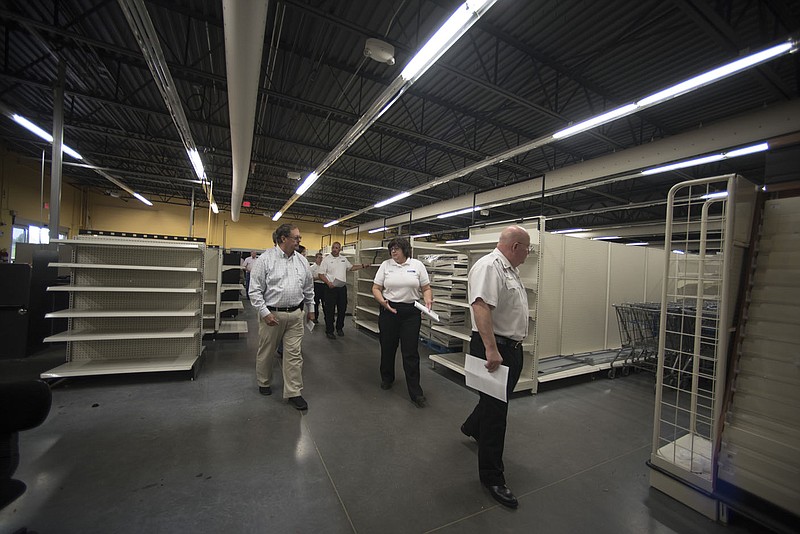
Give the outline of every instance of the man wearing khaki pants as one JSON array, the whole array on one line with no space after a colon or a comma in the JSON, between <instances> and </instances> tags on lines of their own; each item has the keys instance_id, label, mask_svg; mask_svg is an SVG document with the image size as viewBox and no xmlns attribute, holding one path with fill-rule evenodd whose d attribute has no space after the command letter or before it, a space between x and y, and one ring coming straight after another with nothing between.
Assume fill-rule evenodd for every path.
<instances>
[{"instance_id":1,"label":"man wearing khaki pants","mask_svg":"<svg viewBox=\"0 0 800 534\"><path fill-rule=\"evenodd\" d=\"M308 409L308 404L302 396L303 385L302 370L303 364L301 346L305 319L313 321L315 317L312 308L314 295L312 279L307 260L295 251L301 239L299 228L292 224L282 224L275 232L276 246L265 251L256 261L252 269L249 293L251 304L259 312L259 345L256 360L256 369L259 391L262 395L270 395L275 351L279 342L283 342L284 354L282 359L283 395L294 408L301 410Z\"/></svg>"}]
</instances>

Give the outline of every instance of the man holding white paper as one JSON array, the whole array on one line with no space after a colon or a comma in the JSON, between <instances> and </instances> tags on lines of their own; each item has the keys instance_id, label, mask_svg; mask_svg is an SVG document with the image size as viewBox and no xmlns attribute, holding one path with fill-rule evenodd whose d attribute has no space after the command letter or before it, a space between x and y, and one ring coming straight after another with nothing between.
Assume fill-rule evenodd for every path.
<instances>
[{"instance_id":1,"label":"man holding white paper","mask_svg":"<svg viewBox=\"0 0 800 534\"><path fill-rule=\"evenodd\" d=\"M518 226L510 226L502 231L496 248L489 254L481 258L471 267L468 277L468 289L471 308L472 333L470 343L470 354L486 360L484 367L488 373L494 373L501 365L508 368L506 398L513 392L521 373L523 356L522 343L528 332L528 304L526 292L519 275L518 266L524 263L531 249L530 237L526 230ZM462 433L478 441L479 476L482 483L489 491L493 498L505 506L516 508L519 502L505 483L503 458L508 403L480 391L480 401L461 427Z\"/></svg>"},{"instance_id":2,"label":"man holding white paper","mask_svg":"<svg viewBox=\"0 0 800 534\"><path fill-rule=\"evenodd\" d=\"M317 277L327 285L324 300L324 306L326 330L326 336L330 339L335 340L334 329L334 323L338 335L343 337L343 333L347 302L347 293L346 280L347 272L358 270L367 266L366 264L353 265L348 259L340 255L341 243L333 242L331 248L331 253L323 259L318 269Z\"/></svg>"}]
</instances>

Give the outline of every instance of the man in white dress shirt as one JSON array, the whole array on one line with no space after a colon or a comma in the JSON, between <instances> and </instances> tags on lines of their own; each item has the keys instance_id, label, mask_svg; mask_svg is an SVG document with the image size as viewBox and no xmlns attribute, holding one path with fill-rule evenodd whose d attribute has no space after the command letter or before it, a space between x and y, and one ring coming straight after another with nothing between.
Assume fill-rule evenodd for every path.
<instances>
[{"instance_id":1,"label":"man in white dress shirt","mask_svg":"<svg viewBox=\"0 0 800 534\"><path fill-rule=\"evenodd\" d=\"M502 231L497 246L492 252L475 262L468 273L468 289L471 312L472 333L470 343L470 354L485 359L488 372L494 372L501 365L509 367L506 398L510 398L520 376L523 362L522 341L527 337L529 312L526 292L519 275L518 266L524 262L531 250L530 237L526 230L518 226L511 226ZM489 491L493 498L505 506L516 508L519 502L505 483L503 456L508 404L482 392L478 404L461 427L462 433L478 441L479 476L482 483Z\"/></svg>"},{"instance_id":2,"label":"man in white dress shirt","mask_svg":"<svg viewBox=\"0 0 800 534\"><path fill-rule=\"evenodd\" d=\"M241 266L245 273L245 293L249 301L249 287L252 268L257 258L257 253L254 249L250 254L250 256L246 258L241 262Z\"/></svg>"},{"instance_id":3,"label":"man in white dress shirt","mask_svg":"<svg viewBox=\"0 0 800 534\"><path fill-rule=\"evenodd\" d=\"M283 341L284 353L282 360L283 394L291 405L300 410L307 409L308 405L302 395L303 386L302 371L303 363L301 349L304 327L304 318L312 322L315 318L311 308L313 304L313 282L306 258L295 251L301 238L298 227L291 224L282 224L275 232L276 247L268 249L257 258L252 270L249 294L252 306L259 312L259 344L256 361L256 371L260 394L270 395L275 351L279 342Z\"/></svg>"},{"instance_id":4,"label":"man in white dress shirt","mask_svg":"<svg viewBox=\"0 0 800 534\"><path fill-rule=\"evenodd\" d=\"M363 264L354 265L345 257L340 255L341 243L333 242L331 248L331 254L324 258L318 269L318 276L327 286L325 291L324 304L326 334L329 339L335 340L334 331L335 322L336 333L340 336L344 335L343 331L347 304L347 291L346 280L347 272L359 270L367 265Z\"/></svg>"}]
</instances>

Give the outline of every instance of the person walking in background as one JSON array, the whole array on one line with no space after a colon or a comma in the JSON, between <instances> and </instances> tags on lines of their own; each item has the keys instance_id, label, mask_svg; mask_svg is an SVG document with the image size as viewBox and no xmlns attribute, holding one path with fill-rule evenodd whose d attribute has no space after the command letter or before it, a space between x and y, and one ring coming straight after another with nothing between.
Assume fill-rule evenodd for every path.
<instances>
[{"instance_id":1,"label":"person walking in background","mask_svg":"<svg viewBox=\"0 0 800 534\"><path fill-rule=\"evenodd\" d=\"M524 263L531 249L529 232L518 226L510 226L502 231L497 246L492 252L476 261L468 273L468 297L471 308L472 333L470 343L470 354L485 359L488 372L495 372L501 364L508 367L507 399L512 394L521 374L523 353L522 344L528 333L528 304L526 292L519 275L518 266ZM463 434L476 440L478 444L478 463L480 480L495 500L508 507L516 508L519 502L505 483L503 456L508 404L480 391L480 401L461 427Z\"/></svg>"},{"instance_id":2,"label":"person walking in background","mask_svg":"<svg viewBox=\"0 0 800 534\"><path fill-rule=\"evenodd\" d=\"M412 402L421 409L427 403L420 384L419 355L418 349L421 313L413 304L422 296L429 311L433 302L429 275L423 263L411 257L411 249L408 240L401 238L394 238L387 245L391 258L382 262L373 281L372 292L375 298L381 306L378 323L381 352L380 368L381 388L385 390L390 389L395 379L395 358L398 344L400 344L404 371L409 395Z\"/></svg>"},{"instance_id":3,"label":"person walking in background","mask_svg":"<svg viewBox=\"0 0 800 534\"><path fill-rule=\"evenodd\" d=\"M322 302L324 308L324 297L326 285L318 276L319 267L323 259L323 254L320 252L316 252L315 261L310 267L314 284L314 304L315 316L316 318L314 322L317 323L319 317L320 303Z\"/></svg>"},{"instance_id":4,"label":"person walking in background","mask_svg":"<svg viewBox=\"0 0 800 534\"><path fill-rule=\"evenodd\" d=\"M315 318L311 308L313 301L313 284L307 260L295 251L301 238L299 229L292 224L282 224L275 232L276 247L267 250L258 258L253 267L249 294L252 306L259 312L259 343L256 361L256 373L260 394L271 395L274 355L279 341L284 343L284 355L282 359L283 394L290 404L300 410L308 409L308 404L302 396L303 385L302 370L303 364L301 346L304 330L304 317L311 322Z\"/></svg>"},{"instance_id":5,"label":"person walking in background","mask_svg":"<svg viewBox=\"0 0 800 534\"><path fill-rule=\"evenodd\" d=\"M255 262L257 258L257 252L254 250L250 252L250 256L246 258L241 262L241 266L244 271L245 277L245 293L249 301L249 287L252 267Z\"/></svg>"},{"instance_id":6,"label":"person walking in background","mask_svg":"<svg viewBox=\"0 0 800 534\"><path fill-rule=\"evenodd\" d=\"M323 259L318 269L318 276L326 285L324 306L326 329L326 336L335 341L334 330L335 325L337 335L344 336L343 332L347 303L347 293L346 280L347 272L354 271L364 268L366 264L353 265L348 259L340 255L341 243L333 242L331 248L331 254Z\"/></svg>"}]
</instances>

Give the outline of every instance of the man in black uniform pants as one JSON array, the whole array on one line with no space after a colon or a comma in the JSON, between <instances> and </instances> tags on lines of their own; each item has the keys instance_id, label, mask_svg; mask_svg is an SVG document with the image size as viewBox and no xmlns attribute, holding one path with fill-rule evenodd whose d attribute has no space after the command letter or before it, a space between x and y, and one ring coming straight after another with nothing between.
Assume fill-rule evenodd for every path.
<instances>
[{"instance_id":1,"label":"man in black uniform pants","mask_svg":"<svg viewBox=\"0 0 800 534\"><path fill-rule=\"evenodd\" d=\"M501 233L497 246L492 252L478 260L471 268L468 277L469 299L472 312L472 331L470 343L470 354L487 360L485 366L489 372L494 372L502 364L509 368L507 394L509 399L521 374L523 360L522 343L528 333L528 305L526 293L521 281L517 267L525 261L531 249L529 233L519 226L510 226ZM503 454L508 404L482 392L478 404L461 427L462 433L478 441L479 476L482 483L489 491L493 498L505 506L517 508L518 501L506 484L504 475Z\"/></svg>"}]
</instances>

